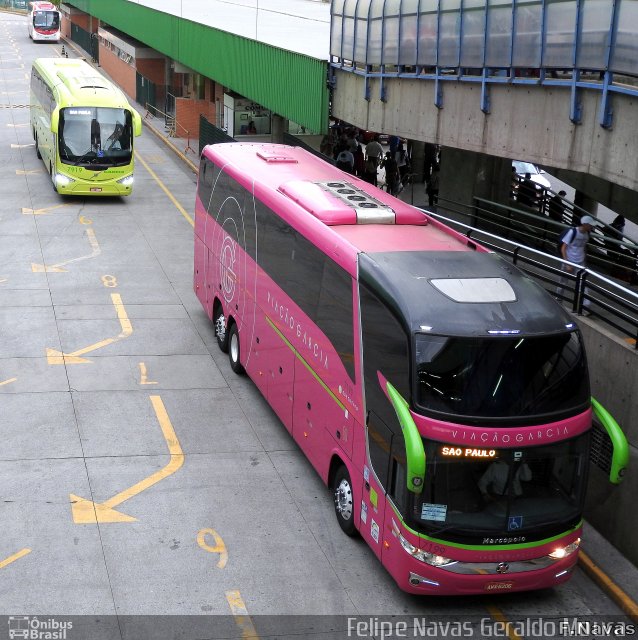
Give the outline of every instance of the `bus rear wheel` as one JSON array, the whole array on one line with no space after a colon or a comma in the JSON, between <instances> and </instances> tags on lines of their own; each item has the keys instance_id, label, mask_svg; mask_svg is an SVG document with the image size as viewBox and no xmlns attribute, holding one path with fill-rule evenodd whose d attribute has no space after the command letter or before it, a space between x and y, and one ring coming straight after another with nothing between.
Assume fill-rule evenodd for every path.
<instances>
[{"instance_id":1,"label":"bus rear wheel","mask_svg":"<svg viewBox=\"0 0 638 640\"><path fill-rule=\"evenodd\" d=\"M38 159L42 159L42 157L41 153L39 149L37 134L33 137L35 137L35 142L36 154Z\"/></svg>"},{"instance_id":2,"label":"bus rear wheel","mask_svg":"<svg viewBox=\"0 0 638 640\"><path fill-rule=\"evenodd\" d=\"M233 322L230 327L228 338L228 352L230 365L233 372L239 375L243 373L244 369L240 361L240 346L239 335L237 325Z\"/></svg>"},{"instance_id":3,"label":"bus rear wheel","mask_svg":"<svg viewBox=\"0 0 638 640\"><path fill-rule=\"evenodd\" d=\"M349 536L355 536L357 532L354 522L354 500L351 480L347 468L341 464L335 475L333 486L335 511L338 522L342 530Z\"/></svg>"},{"instance_id":4,"label":"bus rear wheel","mask_svg":"<svg viewBox=\"0 0 638 640\"><path fill-rule=\"evenodd\" d=\"M214 308L213 321L218 346L222 352L227 353L228 351L228 338L229 334L226 319L223 313L223 307L218 301Z\"/></svg>"}]
</instances>

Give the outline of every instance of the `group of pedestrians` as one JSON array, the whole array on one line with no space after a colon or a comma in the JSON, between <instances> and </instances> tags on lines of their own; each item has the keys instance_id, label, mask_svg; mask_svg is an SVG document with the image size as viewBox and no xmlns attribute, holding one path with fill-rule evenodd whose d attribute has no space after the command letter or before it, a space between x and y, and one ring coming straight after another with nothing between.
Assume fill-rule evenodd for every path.
<instances>
[{"instance_id":1,"label":"group of pedestrians","mask_svg":"<svg viewBox=\"0 0 638 640\"><path fill-rule=\"evenodd\" d=\"M409 154L402 140L396 136L389 137L389 147L386 151L380 141L378 134L369 134L353 127L340 127L337 123L323 139L320 148L321 153L332 158L338 168L376 186L379 186L379 169L386 171L384 184L387 191L396 196L401 192L410 178L411 167Z\"/></svg>"}]
</instances>

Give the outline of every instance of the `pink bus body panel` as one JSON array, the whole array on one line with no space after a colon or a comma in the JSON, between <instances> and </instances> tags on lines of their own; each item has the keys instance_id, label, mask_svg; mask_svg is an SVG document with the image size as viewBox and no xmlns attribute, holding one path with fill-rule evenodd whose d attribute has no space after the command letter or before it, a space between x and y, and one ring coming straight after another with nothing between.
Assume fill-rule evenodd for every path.
<instances>
[{"instance_id":1,"label":"pink bus body panel","mask_svg":"<svg viewBox=\"0 0 638 640\"><path fill-rule=\"evenodd\" d=\"M505 562L538 558L579 538L580 527L555 540L534 546L488 544L479 549L464 548L415 534L403 524L369 466L365 430L357 275L357 254L362 251L485 251L459 234L382 191L327 164L299 148L245 143L231 143L205 148L203 154L331 258L352 277L355 380L351 380L334 348L320 329L223 229L221 220L196 198L194 290L211 320L215 298L221 302L226 319L232 318L239 328L241 361L246 371L326 483L329 479L331 460L337 456L348 469L353 484L354 522L361 534L402 589L411 593L458 594L528 590L556 585L568 579L579 554L574 553L544 569L498 576L457 574L422 563L405 552L392 529L397 528L414 546L455 560L471 562ZM591 424L590 412L559 423L530 428L506 429L476 428L433 420L411 412L422 435L435 440L469 445L509 447L537 444L570 438L585 431ZM397 224L356 224L351 208L343 207L312 183L330 181L349 182L395 210ZM408 581L410 571L439 583L414 586ZM311 212L296 201L315 196L316 210ZM505 431L514 439L511 443L503 441Z\"/></svg>"}]
</instances>

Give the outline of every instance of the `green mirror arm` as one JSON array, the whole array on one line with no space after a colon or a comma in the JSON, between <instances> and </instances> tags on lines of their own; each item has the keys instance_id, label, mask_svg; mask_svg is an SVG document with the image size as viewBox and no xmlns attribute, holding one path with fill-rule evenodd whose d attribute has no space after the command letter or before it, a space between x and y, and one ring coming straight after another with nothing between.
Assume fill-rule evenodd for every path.
<instances>
[{"instance_id":1,"label":"green mirror arm","mask_svg":"<svg viewBox=\"0 0 638 640\"><path fill-rule=\"evenodd\" d=\"M628 442L621 428L611 414L592 396L591 401L594 413L605 429L612 443L613 452L609 479L612 484L620 484L629 460L629 447Z\"/></svg>"},{"instance_id":2,"label":"green mirror arm","mask_svg":"<svg viewBox=\"0 0 638 640\"><path fill-rule=\"evenodd\" d=\"M418 494L422 492L424 484L426 461L423 440L413 419L407 402L388 380L384 380L387 394L396 412L402 431L405 443L407 463L407 489L412 492Z\"/></svg>"}]
</instances>

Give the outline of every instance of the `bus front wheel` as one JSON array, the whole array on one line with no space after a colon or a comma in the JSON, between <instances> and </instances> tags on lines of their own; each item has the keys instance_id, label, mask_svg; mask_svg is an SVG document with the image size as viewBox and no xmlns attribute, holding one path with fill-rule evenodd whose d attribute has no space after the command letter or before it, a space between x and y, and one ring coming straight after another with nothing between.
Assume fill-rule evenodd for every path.
<instances>
[{"instance_id":1,"label":"bus front wheel","mask_svg":"<svg viewBox=\"0 0 638 640\"><path fill-rule=\"evenodd\" d=\"M337 471L333 484L335 511L337 519L341 528L348 536L352 536L356 535L356 528L354 522L354 501L351 480L347 469L343 464Z\"/></svg>"},{"instance_id":2,"label":"bus front wheel","mask_svg":"<svg viewBox=\"0 0 638 640\"><path fill-rule=\"evenodd\" d=\"M243 374L244 369L240 361L240 346L239 335L237 325L233 322L229 328L228 343L228 350L230 366L234 373L239 374Z\"/></svg>"}]
</instances>

